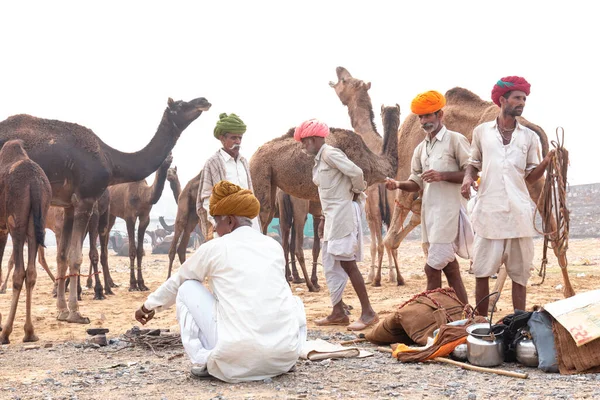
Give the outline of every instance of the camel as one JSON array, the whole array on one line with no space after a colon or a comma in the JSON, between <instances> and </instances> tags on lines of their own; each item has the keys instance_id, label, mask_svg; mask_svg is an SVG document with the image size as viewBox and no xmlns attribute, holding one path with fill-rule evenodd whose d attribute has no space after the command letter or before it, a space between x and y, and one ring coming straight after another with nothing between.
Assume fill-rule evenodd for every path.
<instances>
[{"instance_id":1,"label":"camel","mask_svg":"<svg viewBox=\"0 0 600 400\"><path fill-rule=\"evenodd\" d=\"M199 98L189 101L175 101L169 98L167 107L160 122L158 129L151 141L141 150L134 153L124 153L108 146L89 129L73 123L38 118L25 114L12 116L0 123L0 147L7 141L13 139L22 139L30 158L39 164L46 174L52 187L52 205L65 208L65 221L57 257L59 285L57 295L58 320L76 323L89 323L89 319L80 314L75 289L70 292L68 304L65 299L65 279L70 276L72 287L75 287L82 260L82 245L85 229L88 224L94 205L108 186L120 183L139 181L152 173L159 167L175 145L181 133L211 105L205 98ZM67 276L67 264L70 271Z\"/></svg>"},{"instance_id":2,"label":"camel","mask_svg":"<svg viewBox=\"0 0 600 400\"><path fill-rule=\"evenodd\" d=\"M10 233L12 239L15 268L13 276L13 288L11 306L7 321L0 333L0 344L6 344L10 343L9 337L12 332L20 293L24 283L26 287L26 313L24 342L33 342L39 340L35 334L31 316L32 297L37 275L35 264L38 246L44 246L45 232L44 228L46 215L50 206L52 191L49 181L41 167L30 159L23 147L23 142L19 140L10 140L5 143L0 152L0 232L2 245L0 249L0 259L3 255L6 242L6 236ZM28 260L26 269L24 261L24 246L26 239L28 243Z\"/></svg>"},{"instance_id":3,"label":"camel","mask_svg":"<svg viewBox=\"0 0 600 400\"><path fill-rule=\"evenodd\" d=\"M275 213L276 189L280 189L292 196L308 200L319 201L318 191L312 180L312 168L314 164L314 158L307 155L302 152L300 143L295 141L293 137L295 128L291 128L285 135L267 142L257 149L250 161L250 168L255 194L261 204L260 217L263 231L266 235L267 228ZM371 151L360 136L351 131L337 128L330 128L330 134L326 139L326 143L340 149L356 164L362 169L367 185L383 182L387 176L395 176L398 162L397 131L384 135L382 154L378 155Z\"/></svg>"},{"instance_id":4,"label":"camel","mask_svg":"<svg viewBox=\"0 0 600 400\"><path fill-rule=\"evenodd\" d=\"M168 169L166 178L169 183L175 199L176 204L178 201L179 196L181 193L181 186L177 173L177 168L176 166Z\"/></svg>"},{"instance_id":5,"label":"camel","mask_svg":"<svg viewBox=\"0 0 600 400\"><path fill-rule=\"evenodd\" d=\"M109 187L110 199L110 209L109 232L113 226L117 217L124 219L126 223L129 242L130 276L130 284L129 291L149 291L144 282L142 272L142 259L144 254L143 245L145 233L150 221L150 213L152 206L158 202L163 192L168 170L172 161L170 153L157 170L153 183L150 187L145 180L119 184ZM135 230L136 222L138 222L137 239L137 248ZM136 258L137 260L137 279L135 272Z\"/></svg>"},{"instance_id":6,"label":"camel","mask_svg":"<svg viewBox=\"0 0 600 400\"><path fill-rule=\"evenodd\" d=\"M280 190L277 190L277 204L279 216L279 222L282 245L284 251L286 266L286 278L294 283L306 283L310 292L316 292L320 290L318 283L317 270L317 262L320 251L320 239L318 236L318 227L322 211L320 202L310 201L297 198L289 195ZM304 233L304 228L309 212L313 217L313 224L314 232L312 253L313 257L313 266L310 279L307 272L303 249ZM304 281L299 277L295 262L295 258L297 258L304 275Z\"/></svg>"},{"instance_id":7,"label":"camel","mask_svg":"<svg viewBox=\"0 0 600 400\"><path fill-rule=\"evenodd\" d=\"M444 109L444 115L443 122L448 129L462 133L470 141L474 127L482 123L493 120L498 116L500 109L491 102L482 100L479 96L464 88L456 87L447 91L445 95L447 103ZM396 206L393 213L391 225L384 239L385 247L395 251L409 232L420 224L420 211L421 203L415 194L397 191L396 198ZM410 175L411 161L414 150L424 137L417 115L410 114L405 120L400 128L398 135L398 170L396 180L404 180ZM543 129L521 117L517 117L519 123L534 131L539 136L543 156L548 152L548 139ZM540 178L534 185L527 185L532 199L538 205L538 209L543 210L542 205L537 203L544 184L544 179ZM563 279L565 283L565 294L573 293L566 269L562 268ZM567 266L566 257L559 257L559 265ZM403 223L412 210L412 215L407 225ZM397 267L398 263L396 256L393 261ZM489 299L491 305L494 299Z\"/></svg>"},{"instance_id":8,"label":"camel","mask_svg":"<svg viewBox=\"0 0 600 400\"><path fill-rule=\"evenodd\" d=\"M196 212L196 200L202 171L199 174L189 181L181 192L178 198L177 205L178 206L173 237L169 251L169 263L167 279L171 276L172 268L176 253L182 265L185 261L186 257L186 251L189 241L191 233L198 224L199 218Z\"/></svg>"},{"instance_id":9,"label":"camel","mask_svg":"<svg viewBox=\"0 0 600 400\"><path fill-rule=\"evenodd\" d=\"M369 149L377 153L381 151L383 140L377 131L374 121L374 116L371 99L368 93L371 84L355 78L343 67L336 67L338 82L330 82L330 86L334 89L342 104L347 107L353 129L358 134L362 136ZM369 186L366 192L367 196L365 207L366 215L371 237L370 249L371 255L371 264L367 281L374 286L381 286L381 270L383 259L384 249L382 229L384 223L389 229L391 217L391 205L394 204L395 193L386 190L384 184ZM396 278L395 269L391 268L393 264L393 256L391 251L388 247L387 251L388 259L388 282L394 282L398 281L399 286L404 283L401 276Z\"/></svg>"}]
</instances>

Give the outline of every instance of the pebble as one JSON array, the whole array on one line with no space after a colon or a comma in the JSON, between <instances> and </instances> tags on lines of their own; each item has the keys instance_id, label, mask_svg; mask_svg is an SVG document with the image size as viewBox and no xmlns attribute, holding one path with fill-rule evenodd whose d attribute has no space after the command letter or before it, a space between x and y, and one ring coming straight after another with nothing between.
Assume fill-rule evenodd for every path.
<instances>
[{"instance_id":1,"label":"pebble","mask_svg":"<svg viewBox=\"0 0 600 400\"><path fill-rule=\"evenodd\" d=\"M273 382L272 378L267 378L263 380L263 383L270 384Z\"/></svg>"},{"instance_id":2,"label":"pebble","mask_svg":"<svg viewBox=\"0 0 600 400\"><path fill-rule=\"evenodd\" d=\"M475 400L477 399L477 395L474 393L469 393L467 397L467 400Z\"/></svg>"}]
</instances>

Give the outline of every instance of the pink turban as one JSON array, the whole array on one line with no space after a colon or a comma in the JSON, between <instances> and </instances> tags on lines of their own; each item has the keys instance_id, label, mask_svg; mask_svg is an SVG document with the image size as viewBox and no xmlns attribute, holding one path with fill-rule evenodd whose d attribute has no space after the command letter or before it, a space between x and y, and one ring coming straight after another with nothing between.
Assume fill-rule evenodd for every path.
<instances>
[{"instance_id":1,"label":"pink turban","mask_svg":"<svg viewBox=\"0 0 600 400\"><path fill-rule=\"evenodd\" d=\"M526 95L530 95L530 88L531 86L524 78L516 76L508 76L500 79L493 87L491 96L492 100L496 105L500 106L499 98L509 91L523 91Z\"/></svg>"},{"instance_id":2,"label":"pink turban","mask_svg":"<svg viewBox=\"0 0 600 400\"><path fill-rule=\"evenodd\" d=\"M321 137L325 138L329 133L329 127L324 123L320 121L315 119L311 119L304 122L297 127L296 128L294 134L294 138L296 141L300 141L305 138L312 137Z\"/></svg>"}]
</instances>

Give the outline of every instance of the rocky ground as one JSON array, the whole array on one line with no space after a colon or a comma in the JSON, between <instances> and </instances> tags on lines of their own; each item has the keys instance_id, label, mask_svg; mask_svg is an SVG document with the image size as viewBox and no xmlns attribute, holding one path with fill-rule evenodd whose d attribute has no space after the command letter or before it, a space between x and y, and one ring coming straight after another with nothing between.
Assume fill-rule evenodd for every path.
<instances>
[{"instance_id":1,"label":"rocky ground","mask_svg":"<svg viewBox=\"0 0 600 400\"><path fill-rule=\"evenodd\" d=\"M190 365L179 346L153 350L125 342L123 334L137 324L133 318L133 311L145 299L146 293L128 292L128 260L111 256L111 269L115 270L114 278L121 286L115 290L115 295L104 301L92 301L93 291L86 291L81 305L82 313L90 317L92 324L85 326L60 323L54 319L55 300L49 295L51 284L41 269L34 295L34 322L40 341L32 345L21 343L24 308L24 293L21 297L11 344L0 347L0 399L128 399L132 398L157 399L247 399L360 398L377 399L390 398L409 399L438 398L461 399L495 399L499 398L536 399L556 398L563 399L600 398L600 374L564 376L506 363L500 368L529 373L528 380L463 370L456 366L432 363L402 364L368 344L360 343L360 347L373 352L373 356L362 359L327 360L315 362L299 360L295 371L275 378L257 382L231 385L215 380L198 380L189 374ZM386 282L379 288L368 287L376 311L382 316L393 311L396 306L423 289L422 258L418 241L403 244L402 269L408 285L399 287ZM570 272L576 292L600 288L598 239L571 240L570 249ZM293 285L294 291L305 301L310 337L336 342L354 339L355 335L339 327L317 328L311 321L326 314L329 306L326 292L308 293L303 285ZM560 290L560 272L556 266L550 266L544 286L530 286L529 305L542 304L562 298ZM152 289L162 282L166 274L166 256L148 255L146 284ZM109 345L101 348L89 343L85 331L89 326L109 328ZM170 328L174 333L177 329L173 309L158 315L150 328ZM507 314L510 307L510 285L506 284L499 306L499 316ZM0 295L0 310L6 316L10 300L11 289L4 295ZM462 263L463 277L471 297L474 278L465 272L469 265ZM348 304L358 307L355 295L347 291ZM536 254L541 254L540 243L536 243Z\"/></svg>"}]
</instances>

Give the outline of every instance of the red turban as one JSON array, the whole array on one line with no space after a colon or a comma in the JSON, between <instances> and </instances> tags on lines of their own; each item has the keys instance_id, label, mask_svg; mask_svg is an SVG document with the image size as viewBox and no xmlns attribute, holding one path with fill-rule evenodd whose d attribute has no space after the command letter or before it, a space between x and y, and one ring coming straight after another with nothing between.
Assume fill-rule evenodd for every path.
<instances>
[{"instance_id":1,"label":"red turban","mask_svg":"<svg viewBox=\"0 0 600 400\"><path fill-rule=\"evenodd\" d=\"M315 119L311 119L304 122L296 128L294 134L294 138L296 141L300 141L305 138L312 137L321 137L325 138L329 133L329 127L324 123L320 121Z\"/></svg>"},{"instance_id":2,"label":"red turban","mask_svg":"<svg viewBox=\"0 0 600 400\"><path fill-rule=\"evenodd\" d=\"M492 100L496 105L500 106L499 98L509 91L523 91L528 96L530 93L530 88L531 86L524 78L516 76L508 76L500 79L493 87L491 96Z\"/></svg>"},{"instance_id":3,"label":"red turban","mask_svg":"<svg viewBox=\"0 0 600 400\"><path fill-rule=\"evenodd\" d=\"M434 113L438 111L444 107L446 103L445 97L440 93L436 91L430 91L418 94L411 102L411 111L415 114L420 115L424 115Z\"/></svg>"}]
</instances>

